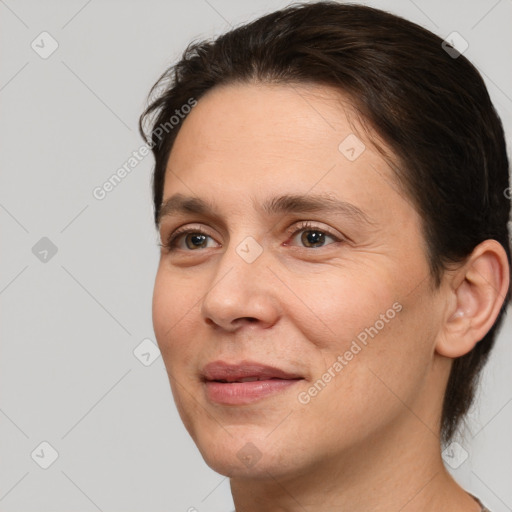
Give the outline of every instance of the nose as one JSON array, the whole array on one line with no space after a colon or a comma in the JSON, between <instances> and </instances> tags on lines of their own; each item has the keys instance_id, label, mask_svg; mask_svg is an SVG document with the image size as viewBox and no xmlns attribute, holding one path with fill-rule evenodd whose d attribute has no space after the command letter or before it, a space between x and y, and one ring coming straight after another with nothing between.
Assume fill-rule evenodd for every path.
<instances>
[{"instance_id":1,"label":"nose","mask_svg":"<svg viewBox=\"0 0 512 512\"><path fill-rule=\"evenodd\" d=\"M208 291L202 301L201 312L207 324L213 327L222 329L227 332L234 332L245 326L264 328L270 327L276 323L280 315L280 311L277 291L278 281L268 267L268 260L265 256L265 251L252 261L243 258L243 254L237 251L236 247L228 247L219 259L216 270Z\"/></svg>"}]
</instances>

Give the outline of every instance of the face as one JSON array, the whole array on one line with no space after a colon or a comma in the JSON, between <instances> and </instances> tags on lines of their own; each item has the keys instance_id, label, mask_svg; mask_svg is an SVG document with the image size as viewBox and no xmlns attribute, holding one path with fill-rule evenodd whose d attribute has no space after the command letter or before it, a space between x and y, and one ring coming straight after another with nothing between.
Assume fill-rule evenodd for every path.
<instances>
[{"instance_id":1,"label":"face","mask_svg":"<svg viewBox=\"0 0 512 512\"><path fill-rule=\"evenodd\" d=\"M217 472L234 477L283 476L310 470L334 459L346 461L355 448L393 435L400 426L407 425L407 432L423 428L438 412L443 386L436 378L434 347L443 303L431 290L419 215L394 183L392 170L363 134L347 99L328 87L248 84L217 87L204 96L184 121L168 161L160 233L163 245L152 302L154 327L181 418L208 464Z\"/></svg>"}]
</instances>

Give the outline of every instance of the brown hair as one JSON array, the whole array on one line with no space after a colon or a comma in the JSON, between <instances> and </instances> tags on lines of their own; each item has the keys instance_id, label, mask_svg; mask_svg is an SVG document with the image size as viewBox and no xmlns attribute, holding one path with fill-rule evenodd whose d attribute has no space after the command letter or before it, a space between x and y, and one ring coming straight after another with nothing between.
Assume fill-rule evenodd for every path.
<instances>
[{"instance_id":1,"label":"brown hair","mask_svg":"<svg viewBox=\"0 0 512 512\"><path fill-rule=\"evenodd\" d=\"M193 98L198 101L208 90L221 84L259 82L290 84L295 83L313 83L332 86L349 96L361 117L393 151L394 171L408 196L422 217L426 251L434 288L439 286L443 272L449 264L463 261L479 243L487 239L495 239L505 248L510 266L511 254L508 227L510 208L509 167L502 124L479 72L465 57L444 46L440 38L422 27L390 13L360 5L322 1L292 5L234 29L213 40L190 43L179 62L164 72L150 93L151 102L140 118L140 131L154 153L153 189L155 220L157 224L162 200L166 165L181 123L169 126L169 119ZM509 288L497 321L484 338L467 354L454 360L445 395L441 423L442 441L449 441L472 403L479 374L488 357L511 296ZM149 135L145 136L144 125L150 123Z\"/></svg>"}]
</instances>

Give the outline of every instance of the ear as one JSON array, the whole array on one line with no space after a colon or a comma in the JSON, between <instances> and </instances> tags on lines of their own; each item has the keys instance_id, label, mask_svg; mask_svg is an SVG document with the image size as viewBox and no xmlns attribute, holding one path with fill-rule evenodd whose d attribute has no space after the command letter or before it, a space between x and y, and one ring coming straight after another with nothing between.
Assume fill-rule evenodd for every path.
<instances>
[{"instance_id":1,"label":"ear","mask_svg":"<svg viewBox=\"0 0 512 512\"><path fill-rule=\"evenodd\" d=\"M493 325L500 311L509 288L510 270L506 253L501 244L494 240L486 240L476 247L463 265L451 275L449 305L447 309L441 334L438 338L436 345L436 351L441 355L452 358L457 358L471 351L478 342L483 339Z\"/></svg>"}]
</instances>

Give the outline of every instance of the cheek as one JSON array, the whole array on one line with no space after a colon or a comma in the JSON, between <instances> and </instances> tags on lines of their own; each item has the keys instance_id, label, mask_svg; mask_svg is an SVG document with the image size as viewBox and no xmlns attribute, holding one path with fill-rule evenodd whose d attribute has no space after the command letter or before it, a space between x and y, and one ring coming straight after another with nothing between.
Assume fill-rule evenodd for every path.
<instances>
[{"instance_id":1,"label":"cheek","mask_svg":"<svg viewBox=\"0 0 512 512\"><path fill-rule=\"evenodd\" d=\"M406 404L414 403L417 396L426 384L433 359L434 331L432 324L424 309L425 302L403 297L391 304L386 301L366 319L366 325L361 329L354 329L350 342L344 342L344 359L348 361L342 373L342 378L335 384L336 392L348 393L352 395L351 405L356 411L355 416L382 414L391 415L400 413Z\"/></svg>"},{"instance_id":2,"label":"cheek","mask_svg":"<svg viewBox=\"0 0 512 512\"><path fill-rule=\"evenodd\" d=\"M300 280L290 277L289 281L294 283L293 291L295 296L302 300L300 304L290 296L287 313L294 318L307 338L322 350L332 350L339 353L348 349L352 341L359 335L361 339L370 335L364 330L371 328L377 323L378 332L384 332L388 326L399 314L393 306L397 301L398 294L396 288L390 285L391 280L384 275L382 269L361 273L351 272L344 269L337 269L322 276L316 275Z\"/></svg>"},{"instance_id":3,"label":"cheek","mask_svg":"<svg viewBox=\"0 0 512 512\"><path fill-rule=\"evenodd\" d=\"M353 334L357 329L347 327L347 336L332 340L332 345L321 350L322 357L316 366L316 374L304 390L305 394L301 395L301 404L307 400L307 404L299 406L304 418L304 437L313 436L320 428L325 435L317 441L324 446L326 454L331 450L333 442L350 445L359 440L376 435L397 418L408 415L427 378L430 360L429 349L416 331L417 327L405 304L403 309L379 331L370 329L359 331L365 334L365 344ZM368 327L374 327L373 321L368 321Z\"/></svg>"},{"instance_id":4,"label":"cheek","mask_svg":"<svg viewBox=\"0 0 512 512\"><path fill-rule=\"evenodd\" d=\"M391 390L402 390L405 396L414 393L425 378L432 359L433 336L435 329L431 318L424 313L432 308L425 287L419 287L415 293L411 293L406 273L392 272L382 267L367 266L365 273L339 271L325 278L306 279L295 289L297 294L308 299L306 305L311 305L311 310L303 307L301 311L289 309L305 338L310 341L309 360L315 362L315 379L322 378L324 374L330 390L323 395L337 401L340 393L345 397L341 402L351 402L354 408L371 406L378 409L389 398L393 400ZM349 389L352 400L346 395Z\"/></svg>"},{"instance_id":5,"label":"cheek","mask_svg":"<svg viewBox=\"0 0 512 512\"><path fill-rule=\"evenodd\" d=\"M160 267L157 273L153 294L152 309L153 328L166 365L171 358L165 357L178 351L184 351L191 348L189 343L184 343L180 341L188 341L187 336L190 337L190 322L200 306L200 294L191 283L184 282L175 276L170 274Z\"/></svg>"},{"instance_id":6,"label":"cheek","mask_svg":"<svg viewBox=\"0 0 512 512\"><path fill-rule=\"evenodd\" d=\"M190 399L189 384L191 362L200 349L192 343L190 335L192 331L191 322L199 306L199 295L192 285L183 282L175 275L171 275L164 269L160 267L157 273L153 294L152 310L153 326L157 341L167 372L175 404L186 429L193 435L192 418L201 411L195 411L197 406L196 402Z\"/></svg>"}]
</instances>

